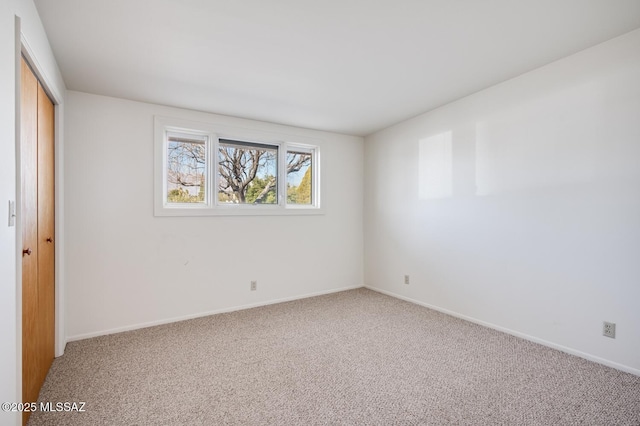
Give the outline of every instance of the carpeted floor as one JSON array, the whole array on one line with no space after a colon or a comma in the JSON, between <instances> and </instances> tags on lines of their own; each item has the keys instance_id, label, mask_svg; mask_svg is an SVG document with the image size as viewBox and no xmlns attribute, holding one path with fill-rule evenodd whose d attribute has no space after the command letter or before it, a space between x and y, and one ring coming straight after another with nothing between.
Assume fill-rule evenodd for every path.
<instances>
[{"instance_id":1,"label":"carpeted floor","mask_svg":"<svg viewBox=\"0 0 640 426\"><path fill-rule=\"evenodd\" d=\"M219 315L70 343L63 357L56 359L41 391L40 402L86 402L85 412L34 412L28 425L471 425L640 425L640 378L363 288L329 295Z\"/></svg>"}]
</instances>

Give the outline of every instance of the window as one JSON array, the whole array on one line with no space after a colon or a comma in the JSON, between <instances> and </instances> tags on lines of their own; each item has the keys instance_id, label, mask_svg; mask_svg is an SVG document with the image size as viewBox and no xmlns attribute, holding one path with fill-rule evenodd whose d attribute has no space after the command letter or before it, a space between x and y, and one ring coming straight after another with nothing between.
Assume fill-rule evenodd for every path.
<instances>
[{"instance_id":1,"label":"window","mask_svg":"<svg viewBox=\"0 0 640 426\"><path fill-rule=\"evenodd\" d=\"M167 157L166 184L167 189L166 202L171 204L188 203L205 203L206 173L206 155L208 139L206 135L194 135L166 132L166 153Z\"/></svg>"},{"instance_id":2,"label":"window","mask_svg":"<svg viewBox=\"0 0 640 426\"><path fill-rule=\"evenodd\" d=\"M279 146L230 140L220 139L218 143L218 204L278 204L277 182L278 178L277 166Z\"/></svg>"},{"instance_id":3,"label":"window","mask_svg":"<svg viewBox=\"0 0 640 426\"><path fill-rule=\"evenodd\" d=\"M308 150L304 151L299 149L297 150L291 150L287 151L286 159L287 169L287 203L293 205L311 205L313 198L313 187L312 183L313 163L313 152Z\"/></svg>"},{"instance_id":4,"label":"window","mask_svg":"<svg viewBox=\"0 0 640 426\"><path fill-rule=\"evenodd\" d=\"M181 216L287 214L320 214L319 149L314 141L304 138L270 134L243 129L155 117L155 215L160 216Z\"/></svg>"}]
</instances>

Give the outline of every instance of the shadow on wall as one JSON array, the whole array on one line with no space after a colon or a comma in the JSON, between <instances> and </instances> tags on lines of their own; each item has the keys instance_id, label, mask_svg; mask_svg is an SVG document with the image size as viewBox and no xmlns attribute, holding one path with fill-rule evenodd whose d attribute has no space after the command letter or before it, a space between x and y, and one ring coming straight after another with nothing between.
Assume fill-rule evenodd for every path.
<instances>
[{"instance_id":1,"label":"shadow on wall","mask_svg":"<svg viewBox=\"0 0 640 426\"><path fill-rule=\"evenodd\" d=\"M607 136L598 119L601 113L602 106L597 87L577 87L537 98L509 109L497 112L476 122L456 126L452 129L427 137L419 139L418 144L418 199L423 200L495 195L518 192L530 189L589 183L607 177L597 172L615 169L622 172L631 165L625 164L599 166L598 159L608 158L600 142ZM619 144L624 141L610 141Z\"/></svg>"}]
</instances>

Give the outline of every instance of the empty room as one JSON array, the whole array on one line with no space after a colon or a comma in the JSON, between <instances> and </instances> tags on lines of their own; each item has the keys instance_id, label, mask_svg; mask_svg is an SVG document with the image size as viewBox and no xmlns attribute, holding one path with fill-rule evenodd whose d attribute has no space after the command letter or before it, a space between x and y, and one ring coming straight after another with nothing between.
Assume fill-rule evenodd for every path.
<instances>
[{"instance_id":1,"label":"empty room","mask_svg":"<svg viewBox=\"0 0 640 426\"><path fill-rule=\"evenodd\" d=\"M640 425L640 0L355 0L312 2L281 0L1 0L0 9L0 195L2 222L0 229L0 425Z\"/></svg>"}]
</instances>

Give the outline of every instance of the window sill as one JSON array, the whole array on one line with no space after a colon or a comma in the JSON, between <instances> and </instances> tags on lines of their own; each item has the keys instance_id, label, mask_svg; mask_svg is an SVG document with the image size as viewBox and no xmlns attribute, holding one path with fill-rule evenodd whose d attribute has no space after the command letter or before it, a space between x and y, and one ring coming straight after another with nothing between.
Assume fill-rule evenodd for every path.
<instances>
[{"instance_id":1,"label":"window sill","mask_svg":"<svg viewBox=\"0 0 640 426\"><path fill-rule=\"evenodd\" d=\"M302 216L325 215L324 208L311 208L297 207L285 208L274 206L274 208L254 206L226 206L217 208L201 207L162 207L154 209L154 216L159 217L199 217L222 216Z\"/></svg>"}]
</instances>

